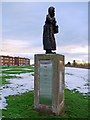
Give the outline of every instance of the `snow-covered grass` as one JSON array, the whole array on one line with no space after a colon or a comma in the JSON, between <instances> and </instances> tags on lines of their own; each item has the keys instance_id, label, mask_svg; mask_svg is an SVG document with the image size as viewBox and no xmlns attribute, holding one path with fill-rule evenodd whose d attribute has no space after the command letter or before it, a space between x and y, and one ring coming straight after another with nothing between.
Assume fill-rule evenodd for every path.
<instances>
[{"instance_id":1,"label":"snow-covered grass","mask_svg":"<svg viewBox=\"0 0 90 120\"><path fill-rule=\"evenodd\" d=\"M17 75L19 74L14 75L17 77L12 79L7 79L7 81L8 81L12 84L7 84L0 86L0 92L1 96L0 105L0 109L5 109L5 108L7 105L6 101L6 97L10 95L18 95L16 94L20 95L22 93L26 93L24 92L30 91L34 89L34 77L30 74L32 73L20 73L22 74ZM89 69L75 68L66 67L65 70L65 88L68 88L70 90L76 90L84 94L88 93L88 87L89 83L88 81L90 81L90 80L88 80L88 70ZM25 67L24 68L25 70ZM31 71L31 68L30 69Z\"/></svg>"},{"instance_id":2,"label":"snow-covered grass","mask_svg":"<svg viewBox=\"0 0 90 120\"><path fill-rule=\"evenodd\" d=\"M7 104L6 103L6 99L5 98L10 95L16 95L22 93L24 93L30 91L34 89L34 80L33 76L29 73L21 73L20 75L16 75L17 78L9 79L7 80L12 84L6 84L2 86L1 85L0 93L2 93L0 103L0 108L5 108Z\"/></svg>"},{"instance_id":3,"label":"snow-covered grass","mask_svg":"<svg viewBox=\"0 0 90 120\"><path fill-rule=\"evenodd\" d=\"M90 94L89 91L90 80L88 78L88 73L90 70L90 69L75 68L70 67L66 67L65 70L65 87L69 89L70 90L75 90L80 92L81 93L90 95L88 94Z\"/></svg>"}]
</instances>

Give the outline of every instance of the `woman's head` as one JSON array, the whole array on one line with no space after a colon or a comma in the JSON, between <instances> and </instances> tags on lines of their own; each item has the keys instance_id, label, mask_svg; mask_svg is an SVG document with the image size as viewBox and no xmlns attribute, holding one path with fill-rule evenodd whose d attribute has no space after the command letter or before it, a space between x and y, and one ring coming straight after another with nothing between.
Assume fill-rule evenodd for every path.
<instances>
[{"instance_id":1,"label":"woman's head","mask_svg":"<svg viewBox=\"0 0 90 120\"><path fill-rule=\"evenodd\" d=\"M51 6L51 7L48 8L48 14L52 17L56 16L55 15L55 8Z\"/></svg>"}]
</instances>

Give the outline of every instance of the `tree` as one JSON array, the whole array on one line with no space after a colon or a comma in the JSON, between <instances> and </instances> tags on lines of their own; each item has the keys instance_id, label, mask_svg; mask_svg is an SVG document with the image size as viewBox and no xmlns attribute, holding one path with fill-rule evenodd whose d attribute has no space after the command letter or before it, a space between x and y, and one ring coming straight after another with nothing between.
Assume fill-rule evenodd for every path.
<instances>
[{"instance_id":1,"label":"tree","mask_svg":"<svg viewBox=\"0 0 90 120\"><path fill-rule=\"evenodd\" d=\"M73 66L77 66L75 65L77 64L75 60L73 60Z\"/></svg>"}]
</instances>

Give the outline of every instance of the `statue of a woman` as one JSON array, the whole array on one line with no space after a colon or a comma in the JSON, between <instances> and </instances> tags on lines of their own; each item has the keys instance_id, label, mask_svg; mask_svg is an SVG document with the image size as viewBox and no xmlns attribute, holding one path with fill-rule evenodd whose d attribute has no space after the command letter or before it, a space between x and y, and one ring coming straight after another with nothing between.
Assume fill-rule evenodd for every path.
<instances>
[{"instance_id":1,"label":"statue of a woman","mask_svg":"<svg viewBox=\"0 0 90 120\"><path fill-rule=\"evenodd\" d=\"M55 8L53 7L49 7L48 10L48 15L46 17L45 26L44 24L43 33L43 49L46 50L46 54L51 54L56 52L52 52L52 50L56 50L56 44L54 34L58 33L58 25L56 25L56 21L54 15L55 17Z\"/></svg>"}]
</instances>

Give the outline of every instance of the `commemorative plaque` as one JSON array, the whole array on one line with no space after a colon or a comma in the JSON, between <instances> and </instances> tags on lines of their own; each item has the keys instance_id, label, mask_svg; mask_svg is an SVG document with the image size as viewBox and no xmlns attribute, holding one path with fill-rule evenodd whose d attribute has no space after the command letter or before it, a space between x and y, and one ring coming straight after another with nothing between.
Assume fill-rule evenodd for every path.
<instances>
[{"instance_id":1,"label":"commemorative plaque","mask_svg":"<svg viewBox=\"0 0 90 120\"><path fill-rule=\"evenodd\" d=\"M52 103L52 74L53 76L52 62L51 60L40 60L39 63L39 74L40 72L39 77L39 103L42 104L51 105Z\"/></svg>"}]
</instances>

